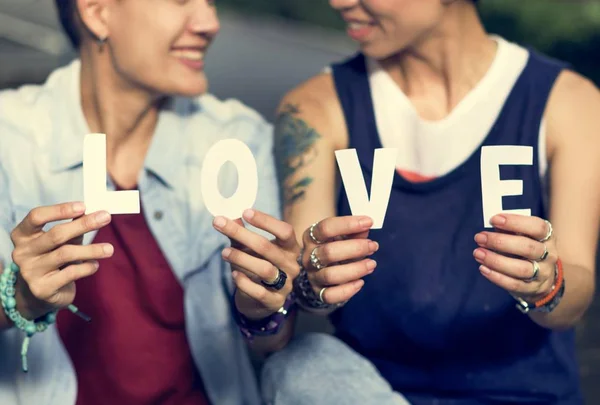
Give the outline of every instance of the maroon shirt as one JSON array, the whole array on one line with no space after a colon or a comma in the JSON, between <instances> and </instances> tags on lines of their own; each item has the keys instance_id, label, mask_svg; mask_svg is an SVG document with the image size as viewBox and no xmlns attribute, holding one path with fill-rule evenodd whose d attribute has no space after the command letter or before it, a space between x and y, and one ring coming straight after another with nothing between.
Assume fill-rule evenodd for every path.
<instances>
[{"instance_id":1,"label":"maroon shirt","mask_svg":"<svg viewBox=\"0 0 600 405\"><path fill-rule=\"evenodd\" d=\"M78 383L77 405L140 405L144 404L179 405L209 405L208 400L192 358L186 337L182 288L175 277L141 213L137 215L114 215L109 225L99 231L93 243L110 242L115 248L113 258L101 260L99 270L94 276L78 281L75 305L92 318L92 323L86 323L68 311L60 311L57 321L59 333L74 365Z\"/></svg>"}]
</instances>

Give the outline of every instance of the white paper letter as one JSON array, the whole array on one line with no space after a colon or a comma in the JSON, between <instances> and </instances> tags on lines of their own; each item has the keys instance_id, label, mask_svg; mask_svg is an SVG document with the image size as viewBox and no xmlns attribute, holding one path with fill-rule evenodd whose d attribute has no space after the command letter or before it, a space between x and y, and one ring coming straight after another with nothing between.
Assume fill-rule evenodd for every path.
<instances>
[{"instance_id":1,"label":"white paper letter","mask_svg":"<svg viewBox=\"0 0 600 405\"><path fill-rule=\"evenodd\" d=\"M396 165L398 151L394 148L382 148L374 150L374 159L370 199L368 193L356 150L357 149L348 149L335 151L337 161L351 210L354 216L364 215L372 218L373 222L371 229L382 229L385 216L389 202Z\"/></svg>"},{"instance_id":2,"label":"white paper letter","mask_svg":"<svg viewBox=\"0 0 600 405\"><path fill-rule=\"evenodd\" d=\"M84 188L84 201L86 208L86 214L92 213L97 211L104 210L112 214L131 214L140 213L139 191L135 190L117 191L107 191L107 184L106 153L106 135L97 133L86 135L84 139L83 166Z\"/></svg>"},{"instance_id":3,"label":"white paper letter","mask_svg":"<svg viewBox=\"0 0 600 405\"><path fill-rule=\"evenodd\" d=\"M258 191L258 177L256 161L247 145L237 139L226 139L218 142L210 148L205 157L202 169L201 180L201 189L205 205L209 212L214 216L222 216L232 219L241 218L244 210L251 208L255 203ZM220 169L228 160L236 166L238 177L238 184L235 193L229 198L223 197L218 187L218 177Z\"/></svg>"},{"instance_id":4,"label":"white paper letter","mask_svg":"<svg viewBox=\"0 0 600 405\"><path fill-rule=\"evenodd\" d=\"M533 165L533 148L526 146L483 146L481 152L481 177L482 195L484 227L491 228L490 219L494 216L501 213L506 213L531 216L531 209L502 210L502 196L515 196L522 195L523 191L523 180L500 180L500 165Z\"/></svg>"}]
</instances>

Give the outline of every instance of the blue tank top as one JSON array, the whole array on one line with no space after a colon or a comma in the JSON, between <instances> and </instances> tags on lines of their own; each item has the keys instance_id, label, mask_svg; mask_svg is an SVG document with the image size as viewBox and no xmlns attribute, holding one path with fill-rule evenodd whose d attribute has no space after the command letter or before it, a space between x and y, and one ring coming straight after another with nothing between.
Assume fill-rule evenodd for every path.
<instances>
[{"instance_id":1,"label":"blue tank top","mask_svg":"<svg viewBox=\"0 0 600 405\"><path fill-rule=\"evenodd\" d=\"M371 238L379 242L381 249L372 257L379 263L376 271L365 279L365 286L347 305L331 316L337 336L375 364L395 390L403 394L414 404L582 404L575 350L574 331L556 332L541 328L515 308L515 300L507 293L481 276L472 254L475 248L474 235L483 230L480 166L481 148L477 148L469 158L449 173L426 183L411 183L396 173L383 229L371 231ZM540 126L549 95L558 76L565 66L531 51L529 59L491 130L480 146L521 145L534 147L533 166L501 166L501 179L523 179L524 195L503 198L503 209L530 208L533 216L546 217L537 153ZM349 147L357 150L366 184L371 184L374 150L382 147L377 130L364 55L360 55L332 67L335 85L343 109L349 133ZM342 189L338 209L338 215L351 215L346 195Z\"/></svg>"}]
</instances>

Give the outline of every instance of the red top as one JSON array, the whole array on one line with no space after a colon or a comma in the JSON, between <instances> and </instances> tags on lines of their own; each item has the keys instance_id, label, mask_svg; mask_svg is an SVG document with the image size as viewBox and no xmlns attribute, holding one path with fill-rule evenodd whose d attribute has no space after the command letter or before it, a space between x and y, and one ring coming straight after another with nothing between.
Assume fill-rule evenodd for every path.
<instances>
[{"instance_id":1,"label":"red top","mask_svg":"<svg viewBox=\"0 0 600 405\"><path fill-rule=\"evenodd\" d=\"M141 404L182 405L208 405L209 401L205 394L200 377L193 362L186 338L183 299L183 291L161 251L142 214L136 215L114 215L109 225L99 231L93 242L110 242L115 248L113 258L101 260L99 270L94 276L78 281L75 305L93 318L89 324L68 311L60 311L57 321L59 333L74 365L78 383L77 405L136 405Z\"/></svg>"}]
</instances>

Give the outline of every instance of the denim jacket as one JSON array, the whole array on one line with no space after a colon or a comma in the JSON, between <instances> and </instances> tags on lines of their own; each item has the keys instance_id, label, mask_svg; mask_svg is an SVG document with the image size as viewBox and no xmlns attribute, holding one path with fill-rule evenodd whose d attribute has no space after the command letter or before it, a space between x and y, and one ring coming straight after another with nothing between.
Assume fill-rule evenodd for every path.
<instances>
[{"instance_id":1,"label":"denim jacket","mask_svg":"<svg viewBox=\"0 0 600 405\"><path fill-rule=\"evenodd\" d=\"M205 153L217 140L233 138L246 142L256 158L259 178L259 190L255 208L278 217L280 209L272 153L272 127L253 111L234 100L220 101L208 94L194 99L174 98L160 114L156 130L138 181L138 187L148 224L184 290L186 329L192 355L212 403L222 405L260 404L256 382L245 344L231 316L230 299L232 288L229 265L221 260L220 251L229 241L212 228L212 216L205 208L200 186L201 168ZM52 73L44 84L0 92L0 260L4 263L10 262L12 247L10 232L33 207L83 199L83 136L89 131L81 109L80 96L80 61L76 60ZM29 373L20 370L20 351L23 334L14 328L0 333L0 404L70 405L76 402L77 382L73 367L54 326L45 332L34 336L29 347ZM224 165L219 177L221 193L232 195L238 185L234 165ZM84 243L91 243L95 233L85 234ZM107 188L114 189L110 179Z\"/></svg>"}]
</instances>

